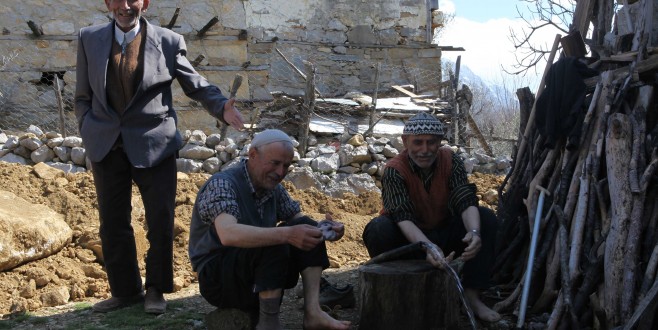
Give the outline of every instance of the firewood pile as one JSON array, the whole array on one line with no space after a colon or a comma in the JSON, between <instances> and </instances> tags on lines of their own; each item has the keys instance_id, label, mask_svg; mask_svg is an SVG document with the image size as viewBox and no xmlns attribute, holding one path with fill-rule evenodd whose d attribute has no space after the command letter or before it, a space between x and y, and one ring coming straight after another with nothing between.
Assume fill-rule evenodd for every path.
<instances>
[{"instance_id":1,"label":"firewood pile","mask_svg":"<svg viewBox=\"0 0 658 330\"><path fill-rule=\"evenodd\" d=\"M518 326L526 326L532 321L545 323L548 329L574 329L593 328L658 329L658 320L655 316L658 303L658 185L658 99L655 89L658 84L658 50L651 46L652 22L655 36L657 23L652 21L652 1L627 1L636 8L625 13L636 13L623 21L616 13L604 14L608 1L599 2L597 9L587 8L593 1L577 1L572 34L556 37L549 63L561 47L560 60L570 57L577 58L596 73L577 82L570 79L556 79L558 62L547 66L536 102L527 89L517 91L526 122L514 154L514 165L499 191L499 211L500 226L497 241L498 256L494 268L494 280L510 294L493 308L520 316ZM560 98L582 87L582 104L575 117L573 111L565 116L563 107L574 107L574 99L559 105ZM592 57L585 57L583 40L578 29L586 31L590 21L594 23L593 38L587 41ZM618 26L630 24L635 29L621 36L619 30L609 28L614 20ZM605 42L596 36L613 30L616 43ZM554 120L553 130L540 126ZM573 71L561 72L572 78Z\"/></svg>"}]
</instances>

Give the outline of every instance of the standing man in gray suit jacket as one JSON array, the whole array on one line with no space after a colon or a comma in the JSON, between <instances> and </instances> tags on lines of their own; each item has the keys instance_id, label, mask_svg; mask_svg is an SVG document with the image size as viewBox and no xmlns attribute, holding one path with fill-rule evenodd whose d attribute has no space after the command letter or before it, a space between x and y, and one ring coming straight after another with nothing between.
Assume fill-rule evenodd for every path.
<instances>
[{"instance_id":1,"label":"standing man in gray suit jacket","mask_svg":"<svg viewBox=\"0 0 658 330\"><path fill-rule=\"evenodd\" d=\"M182 36L167 29L151 25L140 15L147 10L150 0L104 0L114 19L111 23L87 27L80 30L78 43L75 103L75 113L92 168L97 193L100 222L100 230L104 260L112 297L95 304L92 309L97 312L107 312L143 301L146 313L160 314L166 311L166 302L162 294L173 292L173 227L176 186L176 152L182 145L182 138L176 127L177 117L172 105L172 81L176 78L187 96L202 103L212 115L239 130L243 125L243 118L234 106L235 99L228 99L214 86L196 72L186 57L187 52L185 42ZM131 224L131 194L133 181L138 187L144 204L149 246L146 258L145 295L138 265L134 234Z\"/></svg>"}]
</instances>

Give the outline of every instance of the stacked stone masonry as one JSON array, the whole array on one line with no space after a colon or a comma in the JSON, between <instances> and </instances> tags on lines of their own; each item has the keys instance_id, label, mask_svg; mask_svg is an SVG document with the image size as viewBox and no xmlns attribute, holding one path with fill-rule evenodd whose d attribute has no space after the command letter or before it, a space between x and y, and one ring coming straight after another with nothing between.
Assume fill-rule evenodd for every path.
<instances>
[{"instance_id":1,"label":"stacked stone masonry","mask_svg":"<svg viewBox=\"0 0 658 330\"><path fill-rule=\"evenodd\" d=\"M153 0L144 16L154 25L167 26L179 6L180 12L171 29L185 36L190 62L203 55L196 68L212 82L225 89L236 74L241 74L246 78L237 94L239 100L270 100L272 91L303 92L303 82L274 49L279 49L298 66L303 58L312 61L317 67L318 75L329 74L336 76L318 87L324 95L339 95L351 90L374 91L374 61L402 67L417 67L436 72L436 77L440 77L440 49L427 40L432 40L430 25L432 13L426 1L394 0L370 1L336 0L195 0L182 2L177 0ZM110 17L103 1L73 0L49 0L37 1L5 0L0 5L0 53L12 59L3 71L19 74L22 82L39 80L44 72L64 72L63 81L69 86L75 86L77 35L80 28L108 22ZM33 85L11 95L13 104L38 99L43 91ZM409 83L409 79L399 72L379 77L382 85ZM175 86L175 99L179 108L189 106L191 101L184 97L179 87ZM7 96L16 80L0 79L0 90ZM215 16L219 21L202 36L197 34ZM36 37L27 21L32 21L42 34Z\"/></svg>"}]
</instances>

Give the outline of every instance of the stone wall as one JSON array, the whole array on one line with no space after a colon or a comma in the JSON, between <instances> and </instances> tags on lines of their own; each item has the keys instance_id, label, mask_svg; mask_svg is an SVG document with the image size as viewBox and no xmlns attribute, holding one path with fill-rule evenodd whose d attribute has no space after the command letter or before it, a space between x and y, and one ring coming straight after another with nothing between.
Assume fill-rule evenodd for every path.
<instances>
[{"instance_id":1,"label":"stone wall","mask_svg":"<svg viewBox=\"0 0 658 330\"><path fill-rule=\"evenodd\" d=\"M386 162L400 153L404 148L401 137L397 136L373 138L369 137L364 139L360 134L344 136L344 142L337 139L325 141L311 135L303 159L296 150L287 179L298 189L314 188L333 197L342 197L346 193L359 194L366 191L379 191L380 181ZM69 173L85 172L90 166L81 137L72 136L64 137L55 132L45 132L32 124L25 132L18 135L6 134L0 130L0 162L20 163L24 165L45 164ZM247 156L251 140L246 132L237 132L231 137L221 140L219 134L206 135L202 130L186 131L182 132L185 143L178 153L177 166L178 171L184 173L202 173L213 174L231 167ZM463 149L452 146L451 149L463 158L466 171L493 174L506 174L512 165L509 156L496 158L477 153L470 155ZM295 147L299 147L298 141L294 141Z\"/></svg>"},{"instance_id":2,"label":"stone wall","mask_svg":"<svg viewBox=\"0 0 658 330\"><path fill-rule=\"evenodd\" d=\"M316 64L320 91L325 95L339 95L354 89L365 91L374 90L374 62L400 67L399 73L392 72L380 77L381 85L410 83L410 78L403 72L410 67L417 67L435 72L440 77L440 49L428 42L431 13L426 0L381 0L377 1L323 0L153 0L144 16L154 25L167 26L179 6L180 13L172 29L185 36L188 48L188 57L191 61L202 55L206 57L199 62L197 69L212 81L225 90L235 74L242 74L245 78L238 92L238 100L270 100L270 92L281 90L292 93L303 92L303 82L274 49L278 49L300 68L302 60L309 60ZM69 89L68 98L74 85L77 33L80 28L109 21L109 15L103 0L3 0L0 4L0 54L5 60L0 66L0 98L11 98L12 103L21 104L38 100L42 92L38 86L15 86L21 82L38 81L44 72L65 72L64 79ZM195 106L180 91L175 88L178 107ZM214 16L219 20L202 37L196 35ZM36 37L27 21L32 22L43 34Z\"/></svg>"}]
</instances>

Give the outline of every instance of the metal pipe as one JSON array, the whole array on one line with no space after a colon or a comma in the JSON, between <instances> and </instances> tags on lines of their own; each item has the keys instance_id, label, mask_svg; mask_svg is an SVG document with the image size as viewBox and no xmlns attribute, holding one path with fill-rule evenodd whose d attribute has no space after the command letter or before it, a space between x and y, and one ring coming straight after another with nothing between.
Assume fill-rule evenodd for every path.
<instances>
[{"instance_id":1,"label":"metal pipe","mask_svg":"<svg viewBox=\"0 0 658 330\"><path fill-rule=\"evenodd\" d=\"M525 318L530 282L531 284L532 271L536 249L537 242L544 200L546 194L551 195L548 191L542 187L538 186L536 188L540 191L533 229L526 271L525 274L524 282L517 326L518 329L523 328Z\"/></svg>"}]
</instances>

